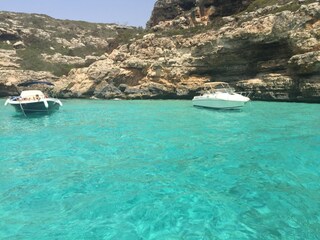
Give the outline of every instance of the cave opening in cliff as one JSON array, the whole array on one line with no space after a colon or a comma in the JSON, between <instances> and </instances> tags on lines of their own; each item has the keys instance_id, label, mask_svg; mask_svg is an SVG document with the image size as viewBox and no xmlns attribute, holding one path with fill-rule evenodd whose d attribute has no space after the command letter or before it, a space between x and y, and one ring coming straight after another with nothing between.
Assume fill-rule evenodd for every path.
<instances>
[{"instance_id":1,"label":"cave opening in cliff","mask_svg":"<svg viewBox=\"0 0 320 240\"><path fill-rule=\"evenodd\" d=\"M256 43L248 42L237 43L236 47L227 49L217 54L208 55L196 68L192 73L203 76L212 76L221 79L246 79L253 78L260 73L285 73L287 70L288 61L292 55L292 50L289 44L285 39L281 41L278 41L266 43L260 42Z\"/></svg>"},{"instance_id":2,"label":"cave opening in cliff","mask_svg":"<svg viewBox=\"0 0 320 240\"><path fill-rule=\"evenodd\" d=\"M15 40L19 40L19 37L13 34L9 34L10 33L6 34L1 34L0 37L0 41L8 41L8 40L10 41Z\"/></svg>"},{"instance_id":3,"label":"cave opening in cliff","mask_svg":"<svg viewBox=\"0 0 320 240\"><path fill-rule=\"evenodd\" d=\"M292 56L292 51L287 41L278 41L274 42L268 43L263 43L251 44L251 47L250 47L253 51L253 55L258 58L262 60L268 60L276 58L284 58Z\"/></svg>"},{"instance_id":4,"label":"cave opening in cliff","mask_svg":"<svg viewBox=\"0 0 320 240\"><path fill-rule=\"evenodd\" d=\"M251 64L257 73L262 72L279 72L286 71L287 67L287 63L290 58L293 54L288 42L284 40L283 41L279 41L268 43L262 43L252 44L247 57L249 59L251 59Z\"/></svg>"}]
</instances>

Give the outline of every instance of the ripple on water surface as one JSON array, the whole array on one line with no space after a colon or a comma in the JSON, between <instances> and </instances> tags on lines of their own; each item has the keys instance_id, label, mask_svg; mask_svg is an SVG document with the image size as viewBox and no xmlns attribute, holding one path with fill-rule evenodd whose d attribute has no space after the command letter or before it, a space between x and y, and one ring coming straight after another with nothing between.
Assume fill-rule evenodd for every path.
<instances>
[{"instance_id":1,"label":"ripple on water surface","mask_svg":"<svg viewBox=\"0 0 320 240\"><path fill-rule=\"evenodd\" d=\"M17 115L9 108L2 108L0 118L0 204L0 239L202 239L320 239L320 186L319 181L320 105L254 102L242 111L216 111L194 108L189 101L106 101L66 100L63 109L49 116L25 117Z\"/></svg>"}]
</instances>

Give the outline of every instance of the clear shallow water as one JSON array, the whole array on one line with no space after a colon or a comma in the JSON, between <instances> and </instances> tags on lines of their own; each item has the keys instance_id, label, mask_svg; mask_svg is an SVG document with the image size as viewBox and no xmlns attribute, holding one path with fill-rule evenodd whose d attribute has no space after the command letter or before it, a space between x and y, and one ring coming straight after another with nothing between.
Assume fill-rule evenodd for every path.
<instances>
[{"instance_id":1,"label":"clear shallow water","mask_svg":"<svg viewBox=\"0 0 320 240\"><path fill-rule=\"evenodd\" d=\"M65 100L63 109L50 116L24 118L15 114L11 107L1 107L0 124L0 239L192 239L320 239L320 105L285 103L254 102L242 111L217 111L193 108L190 101L109 101Z\"/></svg>"}]
</instances>

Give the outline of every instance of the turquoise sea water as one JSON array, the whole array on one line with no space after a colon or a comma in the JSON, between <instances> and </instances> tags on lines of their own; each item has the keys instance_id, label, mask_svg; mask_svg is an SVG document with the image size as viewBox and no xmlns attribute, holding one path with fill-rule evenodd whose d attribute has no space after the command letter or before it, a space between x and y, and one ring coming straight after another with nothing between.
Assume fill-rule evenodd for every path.
<instances>
[{"instance_id":1,"label":"turquoise sea water","mask_svg":"<svg viewBox=\"0 0 320 240\"><path fill-rule=\"evenodd\" d=\"M132 239L184 239L188 240L209 239L320 239L320 105L310 104L254 102L241 111L218 111L194 108L189 101L125 101L65 100L63 108L52 115L26 118L16 114L12 107L0 107L0 239Z\"/></svg>"}]
</instances>

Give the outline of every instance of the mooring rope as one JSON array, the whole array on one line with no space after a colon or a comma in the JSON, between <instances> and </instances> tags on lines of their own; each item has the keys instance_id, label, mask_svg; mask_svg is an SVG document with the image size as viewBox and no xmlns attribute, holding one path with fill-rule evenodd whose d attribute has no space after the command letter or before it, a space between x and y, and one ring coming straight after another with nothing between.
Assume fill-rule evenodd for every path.
<instances>
[{"instance_id":1,"label":"mooring rope","mask_svg":"<svg viewBox=\"0 0 320 240\"><path fill-rule=\"evenodd\" d=\"M19 101L20 107L25 117L27 117L27 115L26 115L21 103L20 99Z\"/></svg>"}]
</instances>

